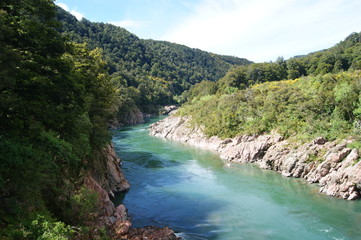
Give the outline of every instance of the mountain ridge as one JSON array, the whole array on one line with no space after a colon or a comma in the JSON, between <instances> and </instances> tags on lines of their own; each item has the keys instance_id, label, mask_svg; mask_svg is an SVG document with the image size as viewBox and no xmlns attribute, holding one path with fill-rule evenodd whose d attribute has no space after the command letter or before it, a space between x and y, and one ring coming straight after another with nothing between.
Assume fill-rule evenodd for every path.
<instances>
[{"instance_id":1,"label":"mountain ridge","mask_svg":"<svg viewBox=\"0 0 361 240\"><path fill-rule=\"evenodd\" d=\"M195 48L188 47L184 45L160 40L146 39L142 39L125 29L108 23L104 23L92 22L86 19L79 21L69 13L59 7L57 7L58 18L63 25L60 31L73 41L80 43L87 42L88 47L92 49L98 47L102 48L107 58L111 62L109 72L111 74L117 71L123 71L137 77L141 77L147 75L163 78L168 81L172 80L176 87L182 87L176 93L178 94L192 85L203 80L215 81L222 77L231 66L236 65L247 65L253 62L244 58L215 54ZM188 67L186 72L184 67Z\"/></svg>"}]
</instances>

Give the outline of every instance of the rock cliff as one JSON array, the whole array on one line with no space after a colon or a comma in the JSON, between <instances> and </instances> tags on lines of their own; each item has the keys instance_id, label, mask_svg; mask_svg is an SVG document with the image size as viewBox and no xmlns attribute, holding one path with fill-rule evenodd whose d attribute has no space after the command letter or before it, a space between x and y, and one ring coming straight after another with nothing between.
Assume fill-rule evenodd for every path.
<instances>
[{"instance_id":1,"label":"rock cliff","mask_svg":"<svg viewBox=\"0 0 361 240\"><path fill-rule=\"evenodd\" d=\"M126 111L118 111L122 113L121 114L109 122L109 128L112 129L116 129L122 126L127 125L133 125L141 123L144 123L146 119L152 117L152 116L165 115L178 108L176 105L169 105L163 106L155 105L157 106L149 105L147 110L145 110L145 112L142 111L136 107Z\"/></svg>"},{"instance_id":2,"label":"rock cliff","mask_svg":"<svg viewBox=\"0 0 361 240\"><path fill-rule=\"evenodd\" d=\"M126 114L125 115L123 121L125 124L129 125L133 125L139 123L144 123L144 113L141 112L138 108L134 108L134 109Z\"/></svg>"},{"instance_id":3,"label":"rock cliff","mask_svg":"<svg viewBox=\"0 0 361 240\"><path fill-rule=\"evenodd\" d=\"M123 174L120 168L121 160L117 156L114 150L113 145L108 145L99 152L96 157L98 160L93 162L92 171L91 175L102 187L110 196L114 196L114 193L126 191L128 190L130 186Z\"/></svg>"},{"instance_id":4,"label":"rock cliff","mask_svg":"<svg viewBox=\"0 0 361 240\"><path fill-rule=\"evenodd\" d=\"M100 151L97 156L97 161L93 161L93 170L84 177L84 185L87 189L96 194L97 198L97 212L90 223L92 231L95 236L103 229L107 230L108 234L114 239L127 239L131 240L144 239L175 240L178 239L172 230L166 227L162 228L154 227L148 227L132 229L130 217L128 216L126 207L122 204L116 207L111 200L115 193L123 192L128 190L130 186L128 182L125 178L120 168L121 161L117 156L112 145L109 145ZM93 239L98 239L97 236Z\"/></svg>"},{"instance_id":5,"label":"rock cliff","mask_svg":"<svg viewBox=\"0 0 361 240\"><path fill-rule=\"evenodd\" d=\"M243 163L253 163L258 164L261 168L273 170L278 172L285 176L305 179L308 183L317 183L320 187L320 192L333 196L351 200L360 198L361 182L361 167L360 154L358 150L347 148L347 144L352 140L335 141L329 142L322 138L318 138L310 142L299 145L284 139L276 133L267 135L239 136L229 139L221 139L215 136L208 138L202 131L201 127L195 127L190 124L190 119L173 115L153 124L150 129L151 135L177 141L181 141L197 147L205 148L219 152L221 157L226 160Z\"/></svg>"}]
</instances>

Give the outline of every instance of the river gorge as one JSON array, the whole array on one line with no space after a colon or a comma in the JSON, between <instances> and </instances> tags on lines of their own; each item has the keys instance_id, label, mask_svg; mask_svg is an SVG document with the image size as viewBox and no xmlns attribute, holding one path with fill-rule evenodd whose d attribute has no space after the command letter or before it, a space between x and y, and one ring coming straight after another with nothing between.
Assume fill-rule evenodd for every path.
<instances>
[{"instance_id":1,"label":"river gorge","mask_svg":"<svg viewBox=\"0 0 361 240\"><path fill-rule=\"evenodd\" d=\"M361 201L348 201L327 196L319 193L316 186L308 184L302 179L288 178L273 171L261 169L255 165L234 163L225 161L220 158L218 153L155 137L149 135L149 126L151 122L147 123L114 131L113 140L116 152L123 160L122 169L131 186L130 190L122 201L128 209L128 214L132 219L133 227L140 227L148 225L163 226L168 226L184 239L272 239L276 240L289 239L338 239L349 240L358 239L361 231Z\"/></svg>"},{"instance_id":2,"label":"river gorge","mask_svg":"<svg viewBox=\"0 0 361 240\"><path fill-rule=\"evenodd\" d=\"M304 180L285 177L273 171L263 170L252 164L232 163L222 160L216 152L193 147L180 143L149 136L149 123L125 128L114 132L113 142L117 153L123 160L122 168L126 177L131 184L131 188L122 201L128 209L128 214L132 219L133 227L140 227L148 225L163 226L168 225L184 239L276 239L339 239L348 240L359 239L361 228L361 201L348 201L331 197L318 193L318 187L308 184Z\"/></svg>"}]
</instances>

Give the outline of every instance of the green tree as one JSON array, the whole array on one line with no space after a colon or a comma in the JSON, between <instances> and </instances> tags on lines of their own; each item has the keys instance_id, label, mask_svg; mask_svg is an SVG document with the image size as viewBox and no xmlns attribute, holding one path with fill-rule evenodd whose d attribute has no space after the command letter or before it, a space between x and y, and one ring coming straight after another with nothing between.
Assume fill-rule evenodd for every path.
<instances>
[{"instance_id":1,"label":"green tree","mask_svg":"<svg viewBox=\"0 0 361 240\"><path fill-rule=\"evenodd\" d=\"M116 91L106 69L107 65L102 56L102 52L97 49L90 51L83 45L69 44L57 31L60 25L55 19L55 4L48 0L40 0L28 1L22 0L8 1L0 1L0 119L0 206L0 238L11 239L32 239L32 224L37 215L51 216L63 221L67 221L65 212L69 212L71 197L76 191L77 183L81 182L80 169L90 169L92 165L86 165L85 159L92 159L90 154L110 142L110 135L107 129L107 123L116 107ZM44 221L44 224L36 224L37 228L43 229L42 239L61 236L68 228L61 223Z\"/></svg>"}]
</instances>

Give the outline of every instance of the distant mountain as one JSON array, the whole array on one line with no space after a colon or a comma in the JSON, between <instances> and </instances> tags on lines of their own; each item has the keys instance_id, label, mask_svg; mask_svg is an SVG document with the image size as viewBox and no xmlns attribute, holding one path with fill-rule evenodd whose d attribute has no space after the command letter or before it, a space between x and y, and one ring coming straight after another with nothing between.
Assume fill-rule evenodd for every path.
<instances>
[{"instance_id":1,"label":"distant mountain","mask_svg":"<svg viewBox=\"0 0 361 240\"><path fill-rule=\"evenodd\" d=\"M103 49L109 63L109 74L118 73L126 79L129 86L139 87L139 79L150 76L160 78L172 84L171 89L174 94L180 94L194 84L204 80L215 81L224 76L229 69L235 65L247 65L253 63L247 59L229 56L224 56L207 52L197 49L187 47L183 45L163 41L147 40L142 39L122 28L109 24L91 22L85 19L79 21L69 13L58 7L58 18L63 25L61 32L73 41L81 43L86 42L91 49L98 47Z\"/></svg>"}]
</instances>

